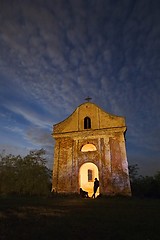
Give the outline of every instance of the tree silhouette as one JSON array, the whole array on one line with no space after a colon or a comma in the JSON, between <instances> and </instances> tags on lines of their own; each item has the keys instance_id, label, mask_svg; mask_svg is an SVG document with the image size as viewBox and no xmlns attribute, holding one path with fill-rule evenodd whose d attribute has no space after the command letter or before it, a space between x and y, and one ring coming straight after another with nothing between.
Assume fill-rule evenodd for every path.
<instances>
[{"instance_id":1,"label":"tree silhouette","mask_svg":"<svg viewBox=\"0 0 160 240\"><path fill-rule=\"evenodd\" d=\"M3 194L10 194L33 195L44 195L49 194L50 190L51 181L51 170L50 170L46 167L45 150L42 149L38 150L31 151L24 157L19 156L21 155L15 156L10 154L5 156L4 151L0 156L0 193Z\"/></svg>"}]
</instances>

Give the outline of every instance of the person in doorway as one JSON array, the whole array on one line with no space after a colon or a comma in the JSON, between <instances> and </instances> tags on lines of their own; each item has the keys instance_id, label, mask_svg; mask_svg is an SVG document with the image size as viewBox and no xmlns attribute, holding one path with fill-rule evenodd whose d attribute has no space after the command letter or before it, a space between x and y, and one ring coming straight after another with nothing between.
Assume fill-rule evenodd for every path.
<instances>
[{"instance_id":1,"label":"person in doorway","mask_svg":"<svg viewBox=\"0 0 160 240\"><path fill-rule=\"evenodd\" d=\"M94 192L92 196L92 198L95 198L95 195L99 186L99 182L97 178L95 178L94 185L94 190L93 188Z\"/></svg>"}]
</instances>

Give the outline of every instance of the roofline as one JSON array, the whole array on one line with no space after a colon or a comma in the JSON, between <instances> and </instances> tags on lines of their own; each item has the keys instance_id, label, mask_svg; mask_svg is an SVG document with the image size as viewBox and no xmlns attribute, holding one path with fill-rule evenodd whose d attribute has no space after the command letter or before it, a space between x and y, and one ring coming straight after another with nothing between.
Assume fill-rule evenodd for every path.
<instances>
[{"instance_id":1,"label":"roofline","mask_svg":"<svg viewBox=\"0 0 160 240\"><path fill-rule=\"evenodd\" d=\"M82 105L89 104L95 105L95 106L104 112L107 113L112 116L117 117L121 117L125 119L125 117L124 116L120 116L112 114L111 114L108 112L107 112L100 107L96 104L91 102L85 102L81 104L68 116L68 117L61 121L55 124L53 124L53 127L60 124L61 123L63 123L65 121L76 112L76 110L82 106Z\"/></svg>"}]
</instances>

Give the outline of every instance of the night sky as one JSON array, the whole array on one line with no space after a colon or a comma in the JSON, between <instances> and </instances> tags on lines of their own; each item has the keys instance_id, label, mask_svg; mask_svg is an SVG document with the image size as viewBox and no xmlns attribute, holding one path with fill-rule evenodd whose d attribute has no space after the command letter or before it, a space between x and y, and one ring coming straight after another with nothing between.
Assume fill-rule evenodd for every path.
<instances>
[{"instance_id":1,"label":"night sky","mask_svg":"<svg viewBox=\"0 0 160 240\"><path fill-rule=\"evenodd\" d=\"M129 165L137 163L142 175L153 175L160 169L160 0L52 0L0 0L0 150L5 149L7 153L26 155L30 150L43 148L47 150L48 164L52 168L54 142L51 136L53 124L60 122L69 116L84 100L88 96L92 97L92 101L108 113L125 116L127 128L126 139L127 153Z\"/></svg>"}]
</instances>

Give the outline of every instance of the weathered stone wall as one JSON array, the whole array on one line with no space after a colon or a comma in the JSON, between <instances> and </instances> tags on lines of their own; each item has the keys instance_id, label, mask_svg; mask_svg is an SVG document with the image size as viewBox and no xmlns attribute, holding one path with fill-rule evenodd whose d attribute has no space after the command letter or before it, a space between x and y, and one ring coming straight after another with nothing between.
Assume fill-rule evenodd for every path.
<instances>
[{"instance_id":1,"label":"weathered stone wall","mask_svg":"<svg viewBox=\"0 0 160 240\"><path fill-rule=\"evenodd\" d=\"M89 162L93 163L98 167L100 184L100 193L108 195L122 194L125 195L131 195L130 182L129 183L128 167L125 144L124 133L126 130L124 118L110 115L102 110L92 103L86 103L78 107L71 116L64 121L54 126L53 136L55 139L54 160L53 175L53 190L57 192L74 193L79 191L79 168L85 163ZM81 147L88 143L92 144L96 147L97 151L81 152ZM92 123L91 129L84 129L84 119L86 116L90 116Z\"/></svg>"}]
</instances>

